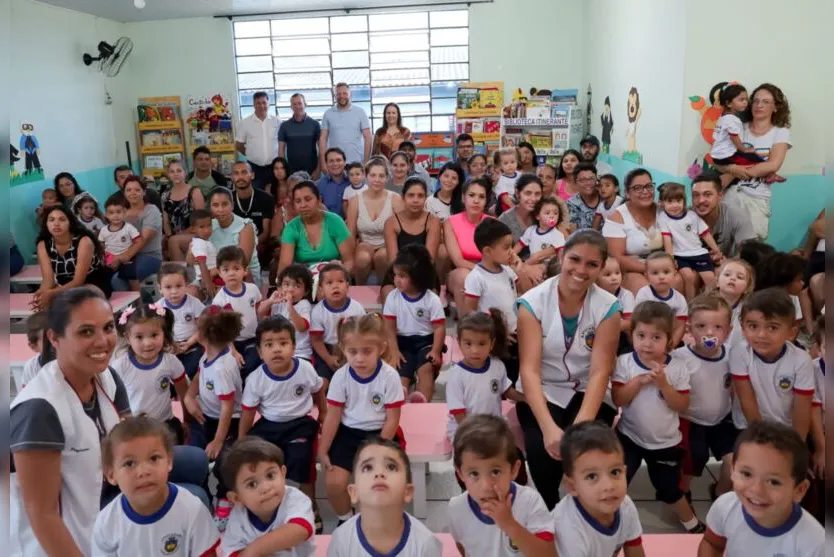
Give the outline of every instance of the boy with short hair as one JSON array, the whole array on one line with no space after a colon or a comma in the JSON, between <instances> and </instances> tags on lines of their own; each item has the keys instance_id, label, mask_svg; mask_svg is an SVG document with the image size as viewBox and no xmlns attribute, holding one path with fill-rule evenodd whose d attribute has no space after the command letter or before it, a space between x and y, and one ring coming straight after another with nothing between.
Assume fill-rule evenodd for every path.
<instances>
[{"instance_id":1,"label":"boy with short hair","mask_svg":"<svg viewBox=\"0 0 834 557\"><path fill-rule=\"evenodd\" d=\"M454 442L454 463L457 476L466 485L466 491L450 500L448 510L450 530L462 554L477 557L508 557L520 554L529 557L556 556L554 544L554 524L542 498L535 489L514 483L522 463L519 459L514 438L505 418L483 414L467 417L456 431Z\"/></svg>"},{"instance_id":2,"label":"boy with short hair","mask_svg":"<svg viewBox=\"0 0 834 557\"><path fill-rule=\"evenodd\" d=\"M26 331L28 346L35 354L33 357L26 361L22 368L14 368L14 375L15 383L18 393L35 377L42 367L41 359L41 355L43 351L43 338L44 332L47 327L47 311L40 311L31 315L26 322Z\"/></svg>"},{"instance_id":3,"label":"boy with short hair","mask_svg":"<svg viewBox=\"0 0 834 557\"><path fill-rule=\"evenodd\" d=\"M672 348L678 347L682 340L685 329L685 324L688 318L688 307L686 298L671 286L676 272L675 262L672 256L664 252L657 251L650 254L647 258L645 264L646 268L645 273L649 283L637 291L634 301L635 306L644 301L651 300L662 302L669 306L673 311L675 318L675 325L672 337Z\"/></svg>"},{"instance_id":4,"label":"boy with short hair","mask_svg":"<svg viewBox=\"0 0 834 557\"><path fill-rule=\"evenodd\" d=\"M507 147L496 150L493 156L493 161L495 166L500 168L501 174L495 187L494 192L503 212L507 211L515 205L514 199L516 183L521 175L517 170L520 163L520 156L518 150L513 147Z\"/></svg>"},{"instance_id":5,"label":"boy with short hair","mask_svg":"<svg viewBox=\"0 0 834 557\"><path fill-rule=\"evenodd\" d=\"M733 491L722 495L711 507L707 516L707 530L699 546L698 557L730 557L769 556L824 557L825 530L811 515L798 506L808 488L807 472L809 464L808 450L802 438L788 426L773 421L757 421L740 434L735 446L733 470Z\"/></svg>"},{"instance_id":6,"label":"boy with short hair","mask_svg":"<svg viewBox=\"0 0 834 557\"><path fill-rule=\"evenodd\" d=\"M104 246L105 258L105 263L113 269L127 262L123 261L119 262L117 258L126 252L139 237L140 233L133 225L125 220L128 204L122 192L116 192L108 197L105 202L105 217L107 221L107 225L100 229L98 235L99 242ZM130 280L131 290L139 291L139 280Z\"/></svg>"},{"instance_id":7,"label":"boy with short hair","mask_svg":"<svg viewBox=\"0 0 834 557\"><path fill-rule=\"evenodd\" d=\"M189 288L189 294L199 299L215 297L218 287L223 285L223 281L220 279L217 267L217 250L210 240L212 232L212 215L208 210L197 209L192 212L189 220L191 231L193 235L189 248L196 261L195 270L195 279ZM204 291L205 295L201 295L200 288Z\"/></svg>"},{"instance_id":8,"label":"boy with short hair","mask_svg":"<svg viewBox=\"0 0 834 557\"><path fill-rule=\"evenodd\" d=\"M368 187L365 181L365 176L362 164L358 162L351 162L344 167L347 174L349 182L349 186L344 189L342 201L343 209L346 214L348 204L351 199L365 191Z\"/></svg>"},{"instance_id":9,"label":"boy with short hair","mask_svg":"<svg viewBox=\"0 0 834 557\"><path fill-rule=\"evenodd\" d=\"M222 470L224 481L230 488L228 496L235 506L230 515L222 540L221 550L223 557L237 557L241 555L268 555L279 554L283 557L308 557L315 555L314 534L314 517L311 500L299 490L286 484L286 469L283 452L274 444L256 437L245 437L237 440L223 461Z\"/></svg>"},{"instance_id":10,"label":"boy with short hair","mask_svg":"<svg viewBox=\"0 0 834 557\"><path fill-rule=\"evenodd\" d=\"M621 548L626 557L644 557L642 542L642 528L636 506L627 494L626 470L623 447L612 429L601 423L585 421L571 425L564 432L561 442L561 454L565 476L565 486L570 494L559 502L551 514L556 526L556 545L559 557L591 557L617 555Z\"/></svg>"}]
</instances>

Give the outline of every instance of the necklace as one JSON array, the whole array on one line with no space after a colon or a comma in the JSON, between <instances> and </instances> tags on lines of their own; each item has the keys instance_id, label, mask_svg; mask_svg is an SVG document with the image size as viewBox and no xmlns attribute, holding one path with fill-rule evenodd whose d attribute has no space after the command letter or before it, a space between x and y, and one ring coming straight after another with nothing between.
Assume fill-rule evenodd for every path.
<instances>
[{"instance_id":1,"label":"necklace","mask_svg":"<svg viewBox=\"0 0 834 557\"><path fill-rule=\"evenodd\" d=\"M254 199L254 190L249 199L249 205L245 211L241 204L240 199L236 192L235 197L236 203L241 212L247 217L251 211Z\"/></svg>"}]
</instances>

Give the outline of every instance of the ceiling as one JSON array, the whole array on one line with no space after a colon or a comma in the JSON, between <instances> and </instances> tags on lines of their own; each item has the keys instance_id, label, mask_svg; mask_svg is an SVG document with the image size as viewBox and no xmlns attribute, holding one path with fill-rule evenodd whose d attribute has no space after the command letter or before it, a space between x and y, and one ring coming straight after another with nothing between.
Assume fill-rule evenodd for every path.
<instances>
[{"instance_id":1,"label":"ceiling","mask_svg":"<svg viewBox=\"0 0 834 557\"><path fill-rule=\"evenodd\" d=\"M39 0L44 3L121 22L132 22L199 17L226 16L242 16L258 14L276 14L292 12L301 12L371 8L383 8L407 6L424 6L455 3L455 0L145 0L146 6L141 10L134 7L134 0ZM486 2L491 0L459 0L457 4Z\"/></svg>"}]
</instances>

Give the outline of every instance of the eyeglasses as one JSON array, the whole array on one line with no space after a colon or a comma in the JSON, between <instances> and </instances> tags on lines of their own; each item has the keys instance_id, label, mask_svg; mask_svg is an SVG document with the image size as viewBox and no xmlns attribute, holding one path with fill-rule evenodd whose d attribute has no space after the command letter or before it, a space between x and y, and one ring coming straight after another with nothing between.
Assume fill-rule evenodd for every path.
<instances>
[{"instance_id":1,"label":"eyeglasses","mask_svg":"<svg viewBox=\"0 0 834 557\"><path fill-rule=\"evenodd\" d=\"M768 105L773 104L773 101L770 99L753 99L750 104L757 105Z\"/></svg>"},{"instance_id":2,"label":"eyeglasses","mask_svg":"<svg viewBox=\"0 0 834 557\"><path fill-rule=\"evenodd\" d=\"M636 193L646 192L650 192L654 191L655 187L655 183L649 183L644 185L638 184L639 185L634 185L629 188L631 192Z\"/></svg>"}]
</instances>

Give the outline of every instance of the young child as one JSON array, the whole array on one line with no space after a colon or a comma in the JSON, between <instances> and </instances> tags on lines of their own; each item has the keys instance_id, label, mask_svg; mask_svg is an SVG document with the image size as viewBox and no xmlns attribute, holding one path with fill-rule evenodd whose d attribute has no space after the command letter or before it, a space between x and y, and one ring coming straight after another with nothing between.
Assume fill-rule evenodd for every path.
<instances>
[{"instance_id":1,"label":"young child","mask_svg":"<svg viewBox=\"0 0 834 557\"><path fill-rule=\"evenodd\" d=\"M521 174L516 171L520 162L517 148L500 148L493 154L494 165L500 169L501 175L495 187L495 193L502 211L508 210L514 206L515 185Z\"/></svg>"},{"instance_id":2,"label":"young child","mask_svg":"<svg viewBox=\"0 0 834 557\"><path fill-rule=\"evenodd\" d=\"M551 514L556 526L556 544L558 557L605 557L618 555L621 549L625 557L645 557L642 545L642 528L636 506L627 494L626 468L623 447L612 429L599 422L586 421L573 424L565 429L561 442L561 454L564 473L564 484L569 494L558 503Z\"/></svg>"},{"instance_id":3,"label":"young child","mask_svg":"<svg viewBox=\"0 0 834 557\"><path fill-rule=\"evenodd\" d=\"M389 363L398 369L402 386L407 389L415 382L417 390L412 401L426 402L432 400L436 375L441 367L446 331L446 320L441 300L437 294L431 290L435 285L436 279L434 264L427 249L421 245L410 245L398 252L393 264L394 284L396 288L386 296L383 312L388 333Z\"/></svg>"},{"instance_id":4,"label":"young child","mask_svg":"<svg viewBox=\"0 0 834 557\"><path fill-rule=\"evenodd\" d=\"M285 457L285 476L300 485L300 490L311 499L315 499L312 471L315 467L316 443L320 424L309 415L315 399L321 421L326 413L326 399L322 381L309 361L293 356L295 348L295 328L289 320L280 315L267 318L258 325L256 339L259 353L264 363L251 374L245 386L242 401L242 412L238 435L240 439L249 434L262 438L280 447ZM262 416L253 426L256 411Z\"/></svg>"},{"instance_id":5,"label":"young child","mask_svg":"<svg viewBox=\"0 0 834 557\"><path fill-rule=\"evenodd\" d=\"M289 319L295 330L295 356L312 363L312 350L309 333L312 307L312 291L313 277L308 267L301 264L294 264L285 268L277 277L279 288L266 300L258 307L258 314L261 319L269 315L275 316L279 315Z\"/></svg>"},{"instance_id":6,"label":"young child","mask_svg":"<svg viewBox=\"0 0 834 557\"><path fill-rule=\"evenodd\" d=\"M81 223L97 237L99 233L105 226L97 202L92 196L85 192L73 201L73 211Z\"/></svg>"},{"instance_id":7,"label":"young child","mask_svg":"<svg viewBox=\"0 0 834 557\"><path fill-rule=\"evenodd\" d=\"M637 304L631 319L633 353L619 356L611 381L613 401L622 411L617 429L624 451L627 468L627 482L631 482L642 462L646 461L651 482L656 491L656 498L672 507L684 528L690 533L702 533L704 528L680 488L679 481L681 465L679 415L688 409L690 394L689 371L681 360L670 358L675 318L671 308L662 302L648 301Z\"/></svg>"},{"instance_id":8,"label":"young child","mask_svg":"<svg viewBox=\"0 0 834 557\"><path fill-rule=\"evenodd\" d=\"M774 421L794 427L803 440L808 436L810 422L812 399L815 391L813 365L809 355L790 341L796 330L794 307L784 290L777 288L755 291L743 304L741 315L742 328L746 342L734 347L731 352L730 365L736 398L733 405L733 423L739 429L745 429L750 423L763 419Z\"/></svg>"},{"instance_id":9,"label":"young child","mask_svg":"<svg viewBox=\"0 0 834 557\"><path fill-rule=\"evenodd\" d=\"M223 282L219 275L219 271L217 267L217 250L210 240L212 232L212 217L210 212L205 210L194 210L190 216L190 226L193 236L189 248L196 261L195 270L195 280L189 287L189 294L199 299L213 298L217 294L218 286L223 286Z\"/></svg>"},{"instance_id":10,"label":"young child","mask_svg":"<svg viewBox=\"0 0 834 557\"><path fill-rule=\"evenodd\" d=\"M56 190L52 188L47 188L42 191L42 203L35 209L36 217L36 223L40 226L41 222L41 218L44 210L52 206L60 204Z\"/></svg>"},{"instance_id":11,"label":"young child","mask_svg":"<svg viewBox=\"0 0 834 557\"><path fill-rule=\"evenodd\" d=\"M103 442L101 452L106 480L122 492L99 513L94 526L92 544L92 556L132 557L138 555L170 555L178 557L197 557L214 554L220 543L219 534L205 505L194 494L167 481L173 465L173 442L169 430L161 423L148 416L127 417L113 428Z\"/></svg>"},{"instance_id":12,"label":"young child","mask_svg":"<svg viewBox=\"0 0 834 557\"><path fill-rule=\"evenodd\" d=\"M326 557L357 557L389 555L400 557L433 557L442 555L442 544L422 522L405 512L405 507L412 499L414 486L409 460L403 448L394 441L372 437L363 442L358 448L352 466L354 482L347 487L351 503L358 506L360 512L338 527L332 536Z\"/></svg>"},{"instance_id":13,"label":"young child","mask_svg":"<svg viewBox=\"0 0 834 557\"><path fill-rule=\"evenodd\" d=\"M314 534L314 515L310 498L299 490L286 484L288 474L282 449L267 441L254 437L248 437L237 440L224 460L222 474L230 488L228 495L230 500L235 503L222 539L221 554L225 557L234 557L242 555L280 555L284 557L311 557L315 555Z\"/></svg>"},{"instance_id":14,"label":"young child","mask_svg":"<svg viewBox=\"0 0 834 557\"><path fill-rule=\"evenodd\" d=\"M688 308L686 298L671 286L675 271L675 263L672 256L664 252L653 252L646 259L646 274L649 284L637 291L634 302L636 306L645 301L656 301L663 302L671 308L675 317L674 331L671 337L673 348L679 346L683 337L686 321L688 317Z\"/></svg>"},{"instance_id":15,"label":"young child","mask_svg":"<svg viewBox=\"0 0 834 557\"><path fill-rule=\"evenodd\" d=\"M188 387L184 366L174 355L168 352L173 346L174 315L160 303L125 308L118 320L121 335L127 344L127 349L111 361L111 369L115 370L122 380L127 392L131 413L135 415L145 414L165 424L175 436L176 444L184 444L184 431L182 423L174 416L171 400L171 385L175 389L178 400L184 401Z\"/></svg>"},{"instance_id":16,"label":"young child","mask_svg":"<svg viewBox=\"0 0 834 557\"><path fill-rule=\"evenodd\" d=\"M454 462L456 475L465 485L465 492L450 499L447 513L450 532L462 555L489 557L508 557L518 555L542 557L557 557L554 542L554 523L540 494L534 489L513 482L523 464L519 459L513 436L507 423L502 417L491 415L471 415L461 424L454 438Z\"/></svg>"},{"instance_id":17,"label":"young child","mask_svg":"<svg viewBox=\"0 0 834 557\"><path fill-rule=\"evenodd\" d=\"M733 470L733 492L724 494L712 505L707 516L707 530L699 546L698 557L798 556L821 557L825 555L825 530L810 514L800 508L799 503L808 488L807 472L809 464L808 451L801 437L787 426L769 421L751 423L749 428L740 434L735 447Z\"/></svg>"},{"instance_id":18,"label":"young child","mask_svg":"<svg viewBox=\"0 0 834 557\"><path fill-rule=\"evenodd\" d=\"M682 184L668 182L661 186L660 198L663 204L663 212L658 214L657 225L661 232L666 253L672 256L684 281L684 293L688 301L697 295L698 275L706 287L711 286L715 278L713 256L719 254L720 250L707 225L695 211L686 209L685 189ZM702 246L702 241L709 249Z\"/></svg>"},{"instance_id":19,"label":"young child","mask_svg":"<svg viewBox=\"0 0 834 557\"><path fill-rule=\"evenodd\" d=\"M262 300L260 289L253 283L243 282L247 271L245 253L237 246L226 246L217 253L217 266L224 285L215 296L212 303L217 306L224 307L229 307L240 314L242 318L242 327L234 343L234 349L245 359L240 371L243 381L260 364L255 341L255 333L258 321L257 306Z\"/></svg>"},{"instance_id":20,"label":"young child","mask_svg":"<svg viewBox=\"0 0 834 557\"><path fill-rule=\"evenodd\" d=\"M719 295L730 305L732 312L732 318L730 334L726 343L727 347L732 350L736 346L743 341L743 336L740 318L743 300L753 291L755 276L753 269L745 260L734 258L725 260L718 271L715 288Z\"/></svg>"},{"instance_id":21,"label":"young child","mask_svg":"<svg viewBox=\"0 0 834 557\"><path fill-rule=\"evenodd\" d=\"M327 392L328 409L322 428L319 449L319 458L326 477L328 499L341 524L352 516L351 501L347 489L359 445L369 437L396 438L402 443L402 435L399 426L401 408L404 402L404 393L396 371L382 360L386 347L386 336L382 316L372 313L367 315L348 317L339 325L338 336L340 347L348 363L337 370Z\"/></svg>"},{"instance_id":22,"label":"young child","mask_svg":"<svg viewBox=\"0 0 834 557\"><path fill-rule=\"evenodd\" d=\"M42 367L42 360L41 355L43 351L44 333L47 327L47 315L46 311L41 311L33 314L26 320L26 331L28 346L35 354L33 357L26 361L22 368L16 368L14 372L15 385L18 393L35 377Z\"/></svg>"},{"instance_id":23,"label":"young child","mask_svg":"<svg viewBox=\"0 0 834 557\"><path fill-rule=\"evenodd\" d=\"M801 256L782 252L777 252L763 258L755 267L755 290L757 291L769 288L780 288L789 294L795 309L795 316L798 327L803 322L803 314L799 299L799 295L804 287L804 272L807 262Z\"/></svg>"},{"instance_id":24,"label":"young child","mask_svg":"<svg viewBox=\"0 0 834 557\"><path fill-rule=\"evenodd\" d=\"M196 373L204 351L199 341L199 336L197 328L197 319L204 309L204 305L195 297L187 293L186 269L182 264L170 262L162 263L157 276L162 297L156 304L161 304L173 314L173 352L182 364L189 379L193 378Z\"/></svg>"},{"instance_id":25,"label":"young child","mask_svg":"<svg viewBox=\"0 0 834 557\"><path fill-rule=\"evenodd\" d=\"M710 485L711 499L730 490L731 455L737 434L731 415L732 400L729 352L725 344L730 331L732 310L727 302L715 292L700 295L690 302L687 328L695 343L678 349L672 353L672 357L679 359L686 365L690 373L690 403L687 411L681 414L680 427L683 438L682 488L689 498L689 486L693 476L701 476L711 454L722 463L721 474L717 484Z\"/></svg>"},{"instance_id":26,"label":"young child","mask_svg":"<svg viewBox=\"0 0 834 557\"><path fill-rule=\"evenodd\" d=\"M597 285L617 297L621 307L621 330L618 345L618 356L633 351L631 343L630 334L631 328L630 319L635 306L635 296L628 290L621 287L622 283L622 274L619 261L616 257L609 255L601 272L597 280Z\"/></svg>"},{"instance_id":27,"label":"young child","mask_svg":"<svg viewBox=\"0 0 834 557\"><path fill-rule=\"evenodd\" d=\"M542 182L542 196L545 197L556 195L557 168L551 164L545 164L537 167L536 174Z\"/></svg>"},{"instance_id":28,"label":"young child","mask_svg":"<svg viewBox=\"0 0 834 557\"><path fill-rule=\"evenodd\" d=\"M593 221L592 226L595 230L601 230L606 220L618 207L624 203L624 199L619 194L619 182L616 176L612 174L605 174L599 178L599 188L600 202L596 210Z\"/></svg>"},{"instance_id":29,"label":"young child","mask_svg":"<svg viewBox=\"0 0 834 557\"><path fill-rule=\"evenodd\" d=\"M315 368L318 373L325 381L324 385L325 391L335 371L342 366L343 359L338 350L338 329L340 321L353 316L361 316L366 313L362 305L348 297L349 283L349 274L340 263L330 263L323 267L319 274L319 282L323 295L323 300L312 309L309 328L311 346L313 351Z\"/></svg>"},{"instance_id":30,"label":"young child","mask_svg":"<svg viewBox=\"0 0 834 557\"><path fill-rule=\"evenodd\" d=\"M565 203L559 198L551 196L539 199L534 208L533 215L537 223L526 229L512 250L518 255L525 247L529 247L530 257L526 260L530 264L536 264L545 262L558 254L565 242L565 237L560 229L565 225L568 213Z\"/></svg>"},{"instance_id":31,"label":"young child","mask_svg":"<svg viewBox=\"0 0 834 557\"><path fill-rule=\"evenodd\" d=\"M352 162L345 166L349 182L349 187L345 188L343 195L343 213L346 214L348 204L351 199L365 191L368 187L365 181L365 174L361 163L357 162Z\"/></svg>"},{"instance_id":32,"label":"young child","mask_svg":"<svg viewBox=\"0 0 834 557\"><path fill-rule=\"evenodd\" d=\"M108 224L100 229L98 236L99 241L104 247L106 264L112 266L117 257L123 255L136 242L140 235L139 231L131 224L126 222L127 201L121 192L117 192L107 198L105 205L106 217ZM138 290L139 285L138 281L131 281L131 287L136 286L135 290Z\"/></svg>"}]
</instances>

